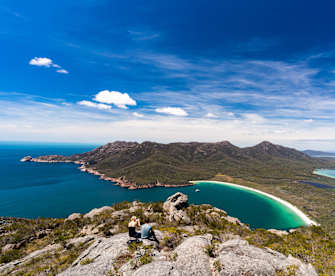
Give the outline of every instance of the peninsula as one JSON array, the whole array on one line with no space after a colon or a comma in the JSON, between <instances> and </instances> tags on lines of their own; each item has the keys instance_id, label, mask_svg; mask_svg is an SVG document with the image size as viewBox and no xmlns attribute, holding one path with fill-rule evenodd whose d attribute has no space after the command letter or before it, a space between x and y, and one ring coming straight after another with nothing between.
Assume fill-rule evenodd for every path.
<instances>
[{"instance_id":1,"label":"peninsula","mask_svg":"<svg viewBox=\"0 0 335 276\"><path fill-rule=\"evenodd\" d=\"M224 174L233 177L248 179L277 180L283 179L290 180L303 179L309 177L315 169L322 167L335 167L335 162L311 157L297 150L273 144L269 142L264 142L252 147L240 148L227 141L212 143L200 143L196 142L163 144L152 142L145 142L141 143L116 141L97 148L89 152L69 156L51 155L36 157L27 156L21 159L22 162L46 162L50 163L61 162L71 162L80 165L79 170L99 176L102 179L114 182L123 187L131 189L150 188L159 186L170 187L193 185L190 181L197 179L212 179L219 174Z\"/></svg>"}]
</instances>

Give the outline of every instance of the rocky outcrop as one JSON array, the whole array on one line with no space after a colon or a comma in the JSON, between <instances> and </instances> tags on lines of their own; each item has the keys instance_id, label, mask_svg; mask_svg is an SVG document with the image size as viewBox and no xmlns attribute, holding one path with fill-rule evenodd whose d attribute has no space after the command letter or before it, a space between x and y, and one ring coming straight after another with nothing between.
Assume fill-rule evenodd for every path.
<instances>
[{"instance_id":1,"label":"rocky outcrop","mask_svg":"<svg viewBox=\"0 0 335 276\"><path fill-rule=\"evenodd\" d=\"M33 159L32 156L26 156L24 157L19 161L24 162L28 162L32 160Z\"/></svg>"},{"instance_id":2,"label":"rocky outcrop","mask_svg":"<svg viewBox=\"0 0 335 276\"><path fill-rule=\"evenodd\" d=\"M7 244L1 248L1 253L5 253L11 250L15 249L15 244Z\"/></svg>"},{"instance_id":3,"label":"rocky outcrop","mask_svg":"<svg viewBox=\"0 0 335 276\"><path fill-rule=\"evenodd\" d=\"M288 235L289 233L288 231L273 229L269 229L266 231L268 231L279 236Z\"/></svg>"},{"instance_id":4,"label":"rocky outcrop","mask_svg":"<svg viewBox=\"0 0 335 276\"><path fill-rule=\"evenodd\" d=\"M79 219L83 216L79 213L73 213L71 214L70 214L66 220L66 221L70 221L78 219Z\"/></svg>"},{"instance_id":5,"label":"rocky outcrop","mask_svg":"<svg viewBox=\"0 0 335 276\"><path fill-rule=\"evenodd\" d=\"M49 245L43 249L37 250L31 253L25 257L21 259L13 261L3 265L0 265L0 275L7 275L7 272L13 269L14 269L20 265L30 261L34 259L35 258L39 257L50 251L55 251L61 248L61 245L59 244L52 244L54 245Z\"/></svg>"},{"instance_id":6,"label":"rocky outcrop","mask_svg":"<svg viewBox=\"0 0 335 276\"><path fill-rule=\"evenodd\" d=\"M154 242L145 240L144 244L134 253L130 252L127 244L128 236L125 232L109 238L99 238L85 251L80 256L73 264L72 267L60 274L62 276L69 276L90 275L94 276L117 275L134 275L138 276L155 275L226 275L275 275L280 271L285 272L295 270L295 275L302 276L317 276L315 269L310 265L305 264L291 256L287 257L277 252L267 248L262 249L249 245L247 241L237 238L221 243L217 242L213 244L212 235L195 236L187 238L175 249L169 253L169 257L161 251L154 248L148 249ZM150 257L151 262L147 264L141 265L141 259L145 256ZM163 238L162 232L157 231L159 240ZM208 254L209 248L213 248L213 255ZM125 260L125 263L119 263Z\"/></svg>"},{"instance_id":7,"label":"rocky outcrop","mask_svg":"<svg viewBox=\"0 0 335 276\"><path fill-rule=\"evenodd\" d=\"M113 264L116 262L117 258L128 253L128 246L127 241L129 240L128 233L122 233L114 236L110 238L101 238L97 240L86 250L85 250L73 264L73 266L59 275L66 276L80 276L84 275L97 276L106 276L109 272L114 270Z\"/></svg>"},{"instance_id":8,"label":"rocky outcrop","mask_svg":"<svg viewBox=\"0 0 335 276\"><path fill-rule=\"evenodd\" d=\"M97 237L93 235L88 235L86 236L80 237L71 239L67 241L66 246L66 248L77 247L81 245L81 244L85 244L92 241Z\"/></svg>"},{"instance_id":9,"label":"rocky outcrop","mask_svg":"<svg viewBox=\"0 0 335 276\"><path fill-rule=\"evenodd\" d=\"M207 235L203 236L197 236L191 237L187 239L174 250L177 257L175 263L176 261L176 270L180 271L184 275L210 275L210 258L206 251L206 247L210 246L212 237L211 235Z\"/></svg>"},{"instance_id":10,"label":"rocky outcrop","mask_svg":"<svg viewBox=\"0 0 335 276\"><path fill-rule=\"evenodd\" d=\"M158 262L153 262L143 266L133 273L134 276L146 276L150 275L169 276L180 276L181 274L176 268L176 264L166 261L156 261Z\"/></svg>"},{"instance_id":11,"label":"rocky outcrop","mask_svg":"<svg viewBox=\"0 0 335 276\"><path fill-rule=\"evenodd\" d=\"M168 218L172 223L172 221L176 221L178 222L182 221L187 224L191 223L190 222L190 218L187 215L185 211L182 209L188 207L188 196L179 192L171 196L165 201L163 205L163 209L167 212L168 216Z\"/></svg>"},{"instance_id":12,"label":"rocky outcrop","mask_svg":"<svg viewBox=\"0 0 335 276\"><path fill-rule=\"evenodd\" d=\"M218 256L213 263L216 261L216 275L274 275L279 271L287 271L287 269L291 268L295 270L295 275L304 276L316 276L317 274L314 268L309 263L308 265L303 263L299 260L291 256L287 257L280 253L268 248L263 249L249 245L247 241L238 238L224 242L218 246L216 253Z\"/></svg>"},{"instance_id":13,"label":"rocky outcrop","mask_svg":"<svg viewBox=\"0 0 335 276\"><path fill-rule=\"evenodd\" d=\"M84 215L84 218L92 218L97 215L99 215L104 212L112 211L115 210L111 207L109 206L105 206L100 208L95 208L93 209L88 213Z\"/></svg>"}]
</instances>

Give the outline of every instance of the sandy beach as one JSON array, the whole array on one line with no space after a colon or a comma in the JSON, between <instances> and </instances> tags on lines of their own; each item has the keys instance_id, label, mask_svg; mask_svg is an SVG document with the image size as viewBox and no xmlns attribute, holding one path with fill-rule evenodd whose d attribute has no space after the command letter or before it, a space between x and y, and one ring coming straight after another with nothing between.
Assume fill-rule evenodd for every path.
<instances>
[{"instance_id":1,"label":"sandy beach","mask_svg":"<svg viewBox=\"0 0 335 276\"><path fill-rule=\"evenodd\" d=\"M321 172L325 170L323 169L317 169L319 170L315 170L314 169L313 174L326 177L331 178L333 178L334 180L335 177L324 172Z\"/></svg>"},{"instance_id":2,"label":"sandy beach","mask_svg":"<svg viewBox=\"0 0 335 276\"><path fill-rule=\"evenodd\" d=\"M207 182L225 185L233 186L244 190L256 192L257 193L263 195L276 201L282 204L290 209L302 219L306 224L307 225L319 225L318 223L312 220L305 214L302 211L292 204L280 198L265 192L252 188L232 183L226 182L212 181L202 180L198 180L196 181L189 181L192 183L196 184L200 182Z\"/></svg>"}]
</instances>

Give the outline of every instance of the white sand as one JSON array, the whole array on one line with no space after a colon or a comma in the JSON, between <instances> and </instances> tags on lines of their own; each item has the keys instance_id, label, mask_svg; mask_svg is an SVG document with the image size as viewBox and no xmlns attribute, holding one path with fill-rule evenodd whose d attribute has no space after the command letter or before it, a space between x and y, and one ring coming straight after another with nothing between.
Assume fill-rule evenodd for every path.
<instances>
[{"instance_id":1,"label":"white sand","mask_svg":"<svg viewBox=\"0 0 335 276\"><path fill-rule=\"evenodd\" d=\"M331 178L335 178L334 176L326 174L327 173L323 173L318 170L314 170L313 173L313 174L325 177Z\"/></svg>"},{"instance_id":2,"label":"white sand","mask_svg":"<svg viewBox=\"0 0 335 276\"><path fill-rule=\"evenodd\" d=\"M202 180L198 180L200 181L190 181L190 182L195 184L198 182L207 182L225 185L233 186L238 188L255 192L263 195L277 201L278 202L284 205L290 209L296 214L308 225L319 225L318 223L312 220L305 214L295 206L288 202L280 198L265 192L252 188L236 184L226 182L212 181Z\"/></svg>"}]
</instances>

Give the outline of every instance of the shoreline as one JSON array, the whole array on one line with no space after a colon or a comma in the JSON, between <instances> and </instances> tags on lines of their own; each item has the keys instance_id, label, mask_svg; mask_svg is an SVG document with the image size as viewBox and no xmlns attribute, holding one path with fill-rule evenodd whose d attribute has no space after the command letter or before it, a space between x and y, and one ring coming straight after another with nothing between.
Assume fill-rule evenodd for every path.
<instances>
[{"instance_id":1,"label":"shoreline","mask_svg":"<svg viewBox=\"0 0 335 276\"><path fill-rule=\"evenodd\" d=\"M316 175L330 178L335 179L335 176L333 176L323 173L321 173L318 171L327 170L329 169L316 169L318 170L314 170L313 173L314 174Z\"/></svg>"},{"instance_id":2,"label":"shoreline","mask_svg":"<svg viewBox=\"0 0 335 276\"><path fill-rule=\"evenodd\" d=\"M314 226L318 226L321 225L311 219L304 213L294 205L280 198L268 193L264 192L260 190L237 184L226 182L215 181L205 180L198 180L196 181L190 181L191 183L196 184L202 182L208 182L216 184L232 186L245 190L253 191L254 192L262 195L272 199L278 202L287 207L291 210L298 216L309 226L316 225Z\"/></svg>"},{"instance_id":3,"label":"shoreline","mask_svg":"<svg viewBox=\"0 0 335 276\"><path fill-rule=\"evenodd\" d=\"M129 182L124 175L117 178L109 177L93 168L86 167L86 162L77 160L76 161L70 160L50 160L38 158L33 158L30 156L26 156L19 161L24 162L47 163L73 163L77 165L82 165L76 168L80 170L80 171L95 175L99 177L99 179L112 182L117 185L123 188L126 188L130 190L143 189L147 189L157 187L174 188L179 187L190 186L195 185L191 183L179 184L166 184L160 183L157 179L157 182L153 184L144 184L142 185L135 182Z\"/></svg>"}]
</instances>

